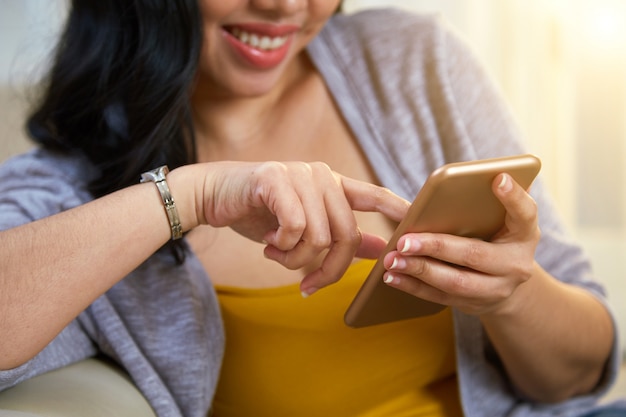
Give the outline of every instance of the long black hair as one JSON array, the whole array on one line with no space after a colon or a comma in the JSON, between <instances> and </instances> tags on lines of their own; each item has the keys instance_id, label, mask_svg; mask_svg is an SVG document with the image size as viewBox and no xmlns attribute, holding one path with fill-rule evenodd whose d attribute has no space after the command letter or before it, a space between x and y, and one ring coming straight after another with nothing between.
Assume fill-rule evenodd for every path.
<instances>
[{"instance_id":1,"label":"long black hair","mask_svg":"<svg viewBox=\"0 0 626 417\"><path fill-rule=\"evenodd\" d=\"M27 129L31 137L42 146L62 150L81 151L93 164L101 175L90 182L89 190L96 198L138 182L140 173L167 164L171 169L195 161L195 149L189 97L195 75L202 42L201 18L196 0L73 0L51 69L46 79L42 96L27 121ZM181 241L169 243L180 262L183 254Z\"/></svg>"}]
</instances>

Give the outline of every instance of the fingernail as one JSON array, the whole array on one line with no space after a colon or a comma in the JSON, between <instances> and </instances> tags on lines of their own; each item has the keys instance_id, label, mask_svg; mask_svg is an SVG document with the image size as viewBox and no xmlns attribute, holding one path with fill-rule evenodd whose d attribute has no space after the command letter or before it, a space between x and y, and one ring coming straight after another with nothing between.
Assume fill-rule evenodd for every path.
<instances>
[{"instance_id":1,"label":"fingernail","mask_svg":"<svg viewBox=\"0 0 626 417\"><path fill-rule=\"evenodd\" d=\"M395 278L394 277L392 274L388 273L389 274L386 274L384 278L384 282L387 284L389 284L393 282Z\"/></svg>"},{"instance_id":2,"label":"fingernail","mask_svg":"<svg viewBox=\"0 0 626 417\"><path fill-rule=\"evenodd\" d=\"M406 260L400 257L394 257L392 264L389 269L402 269L406 267Z\"/></svg>"},{"instance_id":3,"label":"fingernail","mask_svg":"<svg viewBox=\"0 0 626 417\"><path fill-rule=\"evenodd\" d=\"M303 298L307 298L313 294L318 291L318 289L313 287L301 291L301 295Z\"/></svg>"},{"instance_id":4,"label":"fingernail","mask_svg":"<svg viewBox=\"0 0 626 417\"><path fill-rule=\"evenodd\" d=\"M405 239L405 242L403 247L401 251L403 253L409 252L411 245L410 239Z\"/></svg>"},{"instance_id":5,"label":"fingernail","mask_svg":"<svg viewBox=\"0 0 626 417\"><path fill-rule=\"evenodd\" d=\"M498 184L498 188L503 190L504 191L509 191L512 187L512 186L508 178L508 175L503 174L500 183Z\"/></svg>"}]
</instances>

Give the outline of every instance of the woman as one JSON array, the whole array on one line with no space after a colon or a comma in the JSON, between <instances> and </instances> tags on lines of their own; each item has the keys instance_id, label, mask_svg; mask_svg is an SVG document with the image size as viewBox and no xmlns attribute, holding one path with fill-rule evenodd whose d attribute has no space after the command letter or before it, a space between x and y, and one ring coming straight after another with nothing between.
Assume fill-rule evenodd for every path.
<instances>
[{"instance_id":1,"label":"woman","mask_svg":"<svg viewBox=\"0 0 626 417\"><path fill-rule=\"evenodd\" d=\"M386 260L388 285L422 298L450 306L443 314L355 331L342 325L341 315L371 265L387 238L405 213L410 200L431 171L446 162L522 153L518 136L495 93L462 44L433 19L389 11L366 12L355 16L334 15L340 0L74 1L43 99L29 121L30 133L44 148L8 162L1 168L2 251L1 387L101 352L122 364L160 416L235 415L432 415L445 416L583 414L616 375L617 359L613 324L581 250L567 239L539 183L531 196L504 174L494 180L494 192L507 210L506 225L493 243L436 234L406 234Z\"/></svg>"}]
</instances>

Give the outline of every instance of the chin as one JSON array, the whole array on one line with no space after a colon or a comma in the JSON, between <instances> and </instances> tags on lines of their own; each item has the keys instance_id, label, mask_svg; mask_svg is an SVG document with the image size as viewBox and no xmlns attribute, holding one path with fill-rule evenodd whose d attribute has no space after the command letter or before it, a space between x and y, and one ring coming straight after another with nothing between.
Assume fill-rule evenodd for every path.
<instances>
[{"instance_id":1,"label":"chin","mask_svg":"<svg viewBox=\"0 0 626 417\"><path fill-rule=\"evenodd\" d=\"M233 94L243 97L257 97L265 95L271 92L278 84L276 77L263 77L264 79L260 77L247 77L241 81L236 81L232 83L230 90Z\"/></svg>"}]
</instances>

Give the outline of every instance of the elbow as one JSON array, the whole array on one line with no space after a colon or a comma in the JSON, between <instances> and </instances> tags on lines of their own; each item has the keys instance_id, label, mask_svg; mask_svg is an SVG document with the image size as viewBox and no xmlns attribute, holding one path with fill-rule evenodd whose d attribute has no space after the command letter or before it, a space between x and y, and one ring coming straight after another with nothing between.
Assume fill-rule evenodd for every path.
<instances>
[{"instance_id":1,"label":"elbow","mask_svg":"<svg viewBox=\"0 0 626 417\"><path fill-rule=\"evenodd\" d=\"M25 364L31 360L41 352L50 341L41 337L41 334L37 335L30 333L22 332L14 328L7 329L0 326L0 370L5 371L12 370Z\"/></svg>"},{"instance_id":2,"label":"elbow","mask_svg":"<svg viewBox=\"0 0 626 417\"><path fill-rule=\"evenodd\" d=\"M556 404L568 400L577 396L585 395L590 393L597 387L601 380L604 373L604 367L600 367L600 369L596 368L590 371L581 372L579 378L573 378L563 381L559 384L551 384L550 386L541 384L537 384L531 387L526 387L520 390L523 396L535 403L550 404Z\"/></svg>"},{"instance_id":3,"label":"elbow","mask_svg":"<svg viewBox=\"0 0 626 417\"><path fill-rule=\"evenodd\" d=\"M30 354L24 349L14 344L2 343L0 345L0 371L7 371L12 370L21 366L33 359L36 354Z\"/></svg>"}]
</instances>

